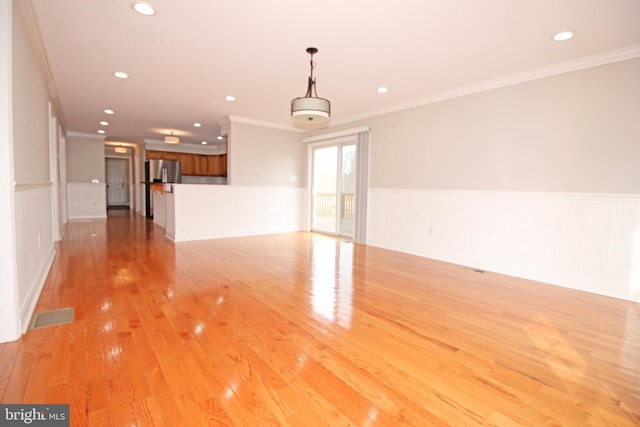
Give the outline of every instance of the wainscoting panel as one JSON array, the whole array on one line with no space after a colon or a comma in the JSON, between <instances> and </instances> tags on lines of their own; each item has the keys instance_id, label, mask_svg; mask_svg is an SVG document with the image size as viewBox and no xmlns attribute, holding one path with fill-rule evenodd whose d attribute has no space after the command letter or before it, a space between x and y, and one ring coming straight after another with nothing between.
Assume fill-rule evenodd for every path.
<instances>
[{"instance_id":1,"label":"wainscoting panel","mask_svg":"<svg viewBox=\"0 0 640 427\"><path fill-rule=\"evenodd\" d=\"M40 184L15 184L15 226L19 313L22 333L26 332L33 312L55 255L55 249L51 214L52 192L52 186L50 182Z\"/></svg>"},{"instance_id":2,"label":"wainscoting panel","mask_svg":"<svg viewBox=\"0 0 640 427\"><path fill-rule=\"evenodd\" d=\"M173 199L175 214L172 220L176 223L171 227L168 223L166 228L174 233L169 233L169 237L176 241L198 240L215 238L276 233L302 230L305 223L304 219L306 190L295 187L257 187L178 184L174 186Z\"/></svg>"},{"instance_id":3,"label":"wainscoting panel","mask_svg":"<svg viewBox=\"0 0 640 427\"><path fill-rule=\"evenodd\" d=\"M436 259L628 300L640 301L640 195L532 193L393 189L370 189L368 240L369 244Z\"/></svg>"}]
</instances>

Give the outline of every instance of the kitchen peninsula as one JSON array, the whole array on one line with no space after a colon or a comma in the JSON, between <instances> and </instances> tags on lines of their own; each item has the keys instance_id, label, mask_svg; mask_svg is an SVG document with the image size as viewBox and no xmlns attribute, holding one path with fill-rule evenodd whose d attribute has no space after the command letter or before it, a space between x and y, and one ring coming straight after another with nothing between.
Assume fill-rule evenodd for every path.
<instances>
[{"instance_id":1,"label":"kitchen peninsula","mask_svg":"<svg viewBox=\"0 0 640 427\"><path fill-rule=\"evenodd\" d=\"M298 187L265 187L222 185L204 185L184 184L163 184L154 191L155 203L154 223L165 228L166 237L176 242L196 240L298 231L308 229L306 199L308 190Z\"/></svg>"}]
</instances>

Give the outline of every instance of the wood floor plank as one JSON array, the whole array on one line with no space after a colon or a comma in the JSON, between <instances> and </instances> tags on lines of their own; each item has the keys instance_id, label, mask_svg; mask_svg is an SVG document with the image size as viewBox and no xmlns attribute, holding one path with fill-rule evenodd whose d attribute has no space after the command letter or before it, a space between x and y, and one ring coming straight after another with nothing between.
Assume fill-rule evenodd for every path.
<instances>
[{"instance_id":1,"label":"wood floor plank","mask_svg":"<svg viewBox=\"0 0 640 427\"><path fill-rule=\"evenodd\" d=\"M77 317L72 324L30 331L18 341L0 345L0 403L70 403L72 426L268 426L272 425L311 426L485 426L640 426L640 304L505 276L309 233L289 233L173 244L164 237L164 230L148 220L125 211L109 211L109 219L68 223L35 311L73 306Z\"/></svg>"}]
</instances>

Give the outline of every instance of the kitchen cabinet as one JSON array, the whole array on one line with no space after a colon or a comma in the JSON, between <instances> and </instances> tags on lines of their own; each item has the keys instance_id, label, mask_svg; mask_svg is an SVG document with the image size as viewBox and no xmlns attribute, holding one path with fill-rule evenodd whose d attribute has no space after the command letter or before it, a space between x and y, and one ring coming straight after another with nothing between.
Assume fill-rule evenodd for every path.
<instances>
[{"instance_id":1,"label":"kitchen cabinet","mask_svg":"<svg viewBox=\"0 0 640 427\"><path fill-rule=\"evenodd\" d=\"M193 155L189 153L179 153L179 156L178 161L179 159L181 163L182 173L184 175L194 175L195 173L194 166Z\"/></svg>"},{"instance_id":2,"label":"kitchen cabinet","mask_svg":"<svg viewBox=\"0 0 640 427\"><path fill-rule=\"evenodd\" d=\"M215 156L211 155L213 156L208 156L208 175L211 176L220 176L221 174L221 169L219 160L219 156Z\"/></svg>"},{"instance_id":3,"label":"kitchen cabinet","mask_svg":"<svg viewBox=\"0 0 640 427\"><path fill-rule=\"evenodd\" d=\"M160 151L157 151L147 150L145 154L147 160L154 160L163 159L164 157L164 152Z\"/></svg>"},{"instance_id":4,"label":"kitchen cabinet","mask_svg":"<svg viewBox=\"0 0 640 427\"><path fill-rule=\"evenodd\" d=\"M222 176L226 177L227 175L227 154L221 154L223 155L219 155L220 168L221 173L220 176Z\"/></svg>"},{"instance_id":5,"label":"kitchen cabinet","mask_svg":"<svg viewBox=\"0 0 640 427\"><path fill-rule=\"evenodd\" d=\"M217 155L210 155L176 152L157 151L153 150L147 150L145 154L147 160L155 160L159 159L170 160L177 160L181 162L182 175L193 176L227 176L227 154Z\"/></svg>"},{"instance_id":6,"label":"kitchen cabinet","mask_svg":"<svg viewBox=\"0 0 640 427\"><path fill-rule=\"evenodd\" d=\"M208 176L208 156L204 155L193 155L194 161L195 176Z\"/></svg>"},{"instance_id":7,"label":"kitchen cabinet","mask_svg":"<svg viewBox=\"0 0 640 427\"><path fill-rule=\"evenodd\" d=\"M226 176L227 174L226 154L222 155L212 155L208 156L208 176Z\"/></svg>"},{"instance_id":8,"label":"kitchen cabinet","mask_svg":"<svg viewBox=\"0 0 640 427\"><path fill-rule=\"evenodd\" d=\"M180 153L172 152L164 152L163 160L180 160L179 155L180 157Z\"/></svg>"}]
</instances>

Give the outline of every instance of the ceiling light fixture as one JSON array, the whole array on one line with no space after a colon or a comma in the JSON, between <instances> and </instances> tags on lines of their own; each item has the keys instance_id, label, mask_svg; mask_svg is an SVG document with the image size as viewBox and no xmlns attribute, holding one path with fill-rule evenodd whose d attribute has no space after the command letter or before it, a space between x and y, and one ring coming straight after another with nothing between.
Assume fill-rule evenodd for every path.
<instances>
[{"instance_id":1,"label":"ceiling light fixture","mask_svg":"<svg viewBox=\"0 0 640 427\"><path fill-rule=\"evenodd\" d=\"M143 15L150 16L155 14L156 12L154 8L150 5L146 3L141 2L137 2L133 4L132 5L133 9L137 12Z\"/></svg>"},{"instance_id":2,"label":"ceiling light fixture","mask_svg":"<svg viewBox=\"0 0 640 427\"><path fill-rule=\"evenodd\" d=\"M114 111L110 109L106 109L105 108L104 113L111 115L114 114Z\"/></svg>"},{"instance_id":3,"label":"ceiling light fixture","mask_svg":"<svg viewBox=\"0 0 640 427\"><path fill-rule=\"evenodd\" d=\"M116 71L115 73L114 71L114 76L118 78L125 79L127 79L129 77L127 73L120 71Z\"/></svg>"},{"instance_id":4,"label":"ceiling light fixture","mask_svg":"<svg viewBox=\"0 0 640 427\"><path fill-rule=\"evenodd\" d=\"M311 55L310 64L310 75L308 78L308 84L307 91L304 97L300 97L296 98L291 101L291 115L294 120L308 123L315 122L324 122L330 119L330 101L326 99L317 97L316 85L316 81L313 75L315 64L312 56L317 53L318 49L313 47L309 47L305 51Z\"/></svg>"},{"instance_id":5,"label":"ceiling light fixture","mask_svg":"<svg viewBox=\"0 0 640 427\"><path fill-rule=\"evenodd\" d=\"M202 141L201 143L202 145L206 145L209 143L206 141Z\"/></svg>"},{"instance_id":6,"label":"ceiling light fixture","mask_svg":"<svg viewBox=\"0 0 640 427\"><path fill-rule=\"evenodd\" d=\"M118 146L114 148L114 150L116 153L120 153L123 154L127 153L127 149L126 147Z\"/></svg>"},{"instance_id":7,"label":"ceiling light fixture","mask_svg":"<svg viewBox=\"0 0 640 427\"><path fill-rule=\"evenodd\" d=\"M224 137L220 135L221 136L217 136L217 140L223 140L224 138Z\"/></svg>"},{"instance_id":8,"label":"ceiling light fixture","mask_svg":"<svg viewBox=\"0 0 640 427\"><path fill-rule=\"evenodd\" d=\"M388 92L388 88L386 87L379 87L377 90L377 92L381 94L386 93Z\"/></svg>"},{"instance_id":9,"label":"ceiling light fixture","mask_svg":"<svg viewBox=\"0 0 640 427\"><path fill-rule=\"evenodd\" d=\"M96 132L100 134L104 134L107 132L101 129Z\"/></svg>"},{"instance_id":10,"label":"ceiling light fixture","mask_svg":"<svg viewBox=\"0 0 640 427\"><path fill-rule=\"evenodd\" d=\"M553 40L558 41L565 41L570 39L574 37L576 33L575 31L571 30L569 31L563 31L558 33L553 36Z\"/></svg>"},{"instance_id":11,"label":"ceiling light fixture","mask_svg":"<svg viewBox=\"0 0 640 427\"><path fill-rule=\"evenodd\" d=\"M230 101L235 101L236 98L234 96L230 95L229 95L225 97L225 100L229 101L232 102Z\"/></svg>"},{"instance_id":12,"label":"ceiling light fixture","mask_svg":"<svg viewBox=\"0 0 640 427\"><path fill-rule=\"evenodd\" d=\"M103 126L106 126L110 124L106 121L101 121L99 124Z\"/></svg>"},{"instance_id":13,"label":"ceiling light fixture","mask_svg":"<svg viewBox=\"0 0 640 427\"><path fill-rule=\"evenodd\" d=\"M201 127L202 125L201 123L197 122L192 125L195 127Z\"/></svg>"},{"instance_id":14,"label":"ceiling light fixture","mask_svg":"<svg viewBox=\"0 0 640 427\"><path fill-rule=\"evenodd\" d=\"M178 144L180 143L180 139L176 136L174 136L174 132L171 132L171 135L168 135L164 137L164 142L168 144Z\"/></svg>"}]
</instances>

